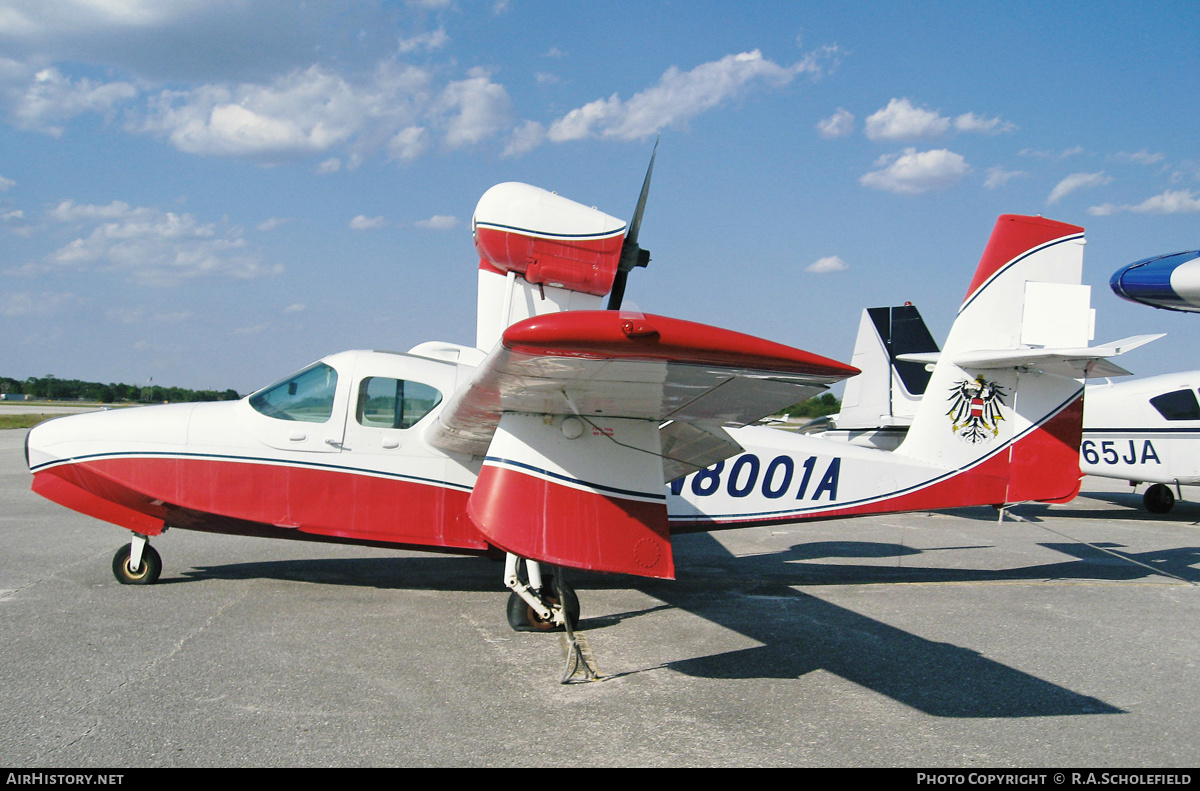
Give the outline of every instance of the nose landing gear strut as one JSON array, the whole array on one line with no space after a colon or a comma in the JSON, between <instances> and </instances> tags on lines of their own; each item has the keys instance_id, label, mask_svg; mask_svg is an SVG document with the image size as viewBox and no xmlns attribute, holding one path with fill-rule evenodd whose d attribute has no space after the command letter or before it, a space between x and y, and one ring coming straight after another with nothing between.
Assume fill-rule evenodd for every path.
<instances>
[{"instance_id":1,"label":"nose landing gear strut","mask_svg":"<svg viewBox=\"0 0 1200 791\"><path fill-rule=\"evenodd\" d=\"M130 544L121 547L114 556L112 566L114 575L119 583L129 585L146 585L153 584L158 580L162 567L161 557L157 551L149 545L147 537L140 534L134 534Z\"/></svg>"}]
</instances>

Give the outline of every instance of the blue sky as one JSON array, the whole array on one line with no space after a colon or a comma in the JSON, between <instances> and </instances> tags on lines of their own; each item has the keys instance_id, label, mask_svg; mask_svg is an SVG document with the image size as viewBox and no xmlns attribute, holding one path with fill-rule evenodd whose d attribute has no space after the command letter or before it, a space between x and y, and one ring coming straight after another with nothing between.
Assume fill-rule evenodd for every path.
<instances>
[{"instance_id":1,"label":"blue sky","mask_svg":"<svg viewBox=\"0 0 1200 791\"><path fill-rule=\"evenodd\" d=\"M241 0L0 0L0 376L39 376L252 391L328 353L353 348L405 350L426 339L473 343L476 260L469 223L477 199L494 183L523 180L628 219L656 137L662 141L640 241L653 255L649 269L634 271L626 299L645 311L712 323L848 360L861 309L912 300L942 340L996 218L1001 213L1040 214L1086 227L1085 279L1093 286L1098 342L1150 331L1169 336L1123 359L1139 375L1200 367L1200 318L1124 303L1106 285L1113 270L1142 257L1200 247L1200 4L1141 2L1042 3L570 2L435 0L376 2Z\"/></svg>"}]
</instances>

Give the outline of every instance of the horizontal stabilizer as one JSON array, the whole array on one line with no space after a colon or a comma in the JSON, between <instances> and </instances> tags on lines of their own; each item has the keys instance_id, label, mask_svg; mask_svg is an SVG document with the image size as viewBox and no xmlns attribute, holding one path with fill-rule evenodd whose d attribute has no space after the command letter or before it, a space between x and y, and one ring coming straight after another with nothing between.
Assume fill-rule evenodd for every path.
<instances>
[{"instance_id":1,"label":"horizontal stabilizer","mask_svg":"<svg viewBox=\"0 0 1200 791\"><path fill-rule=\"evenodd\" d=\"M1034 348L1003 350L981 350L962 353L953 357L953 362L961 368L971 370L990 370L1019 368L1072 378L1102 378L1131 375L1130 372L1106 359L1120 355L1160 338L1164 334L1149 334L1136 336L1093 347L1075 348ZM910 354L897 358L912 362L935 363L940 354Z\"/></svg>"},{"instance_id":2,"label":"horizontal stabilizer","mask_svg":"<svg viewBox=\"0 0 1200 791\"><path fill-rule=\"evenodd\" d=\"M1130 372L1105 359L1108 355L1091 353L1090 349L1031 349L1010 351L981 351L960 355L954 358L955 364L966 370L989 370L1017 368L1077 379L1086 378L1102 378L1131 375Z\"/></svg>"}]
</instances>

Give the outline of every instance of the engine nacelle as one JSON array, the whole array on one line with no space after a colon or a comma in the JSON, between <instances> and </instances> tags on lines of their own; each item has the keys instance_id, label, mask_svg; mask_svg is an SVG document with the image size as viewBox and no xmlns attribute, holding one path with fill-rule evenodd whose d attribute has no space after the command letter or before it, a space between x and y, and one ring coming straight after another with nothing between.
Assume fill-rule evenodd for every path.
<instances>
[{"instance_id":1,"label":"engine nacelle","mask_svg":"<svg viewBox=\"0 0 1200 791\"><path fill-rule=\"evenodd\" d=\"M476 248L481 257L480 268L503 274L514 272L531 284L602 296L611 292L619 262L626 229L624 221L534 186L512 182L495 185L480 198L473 219L473 235Z\"/></svg>"}]
</instances>

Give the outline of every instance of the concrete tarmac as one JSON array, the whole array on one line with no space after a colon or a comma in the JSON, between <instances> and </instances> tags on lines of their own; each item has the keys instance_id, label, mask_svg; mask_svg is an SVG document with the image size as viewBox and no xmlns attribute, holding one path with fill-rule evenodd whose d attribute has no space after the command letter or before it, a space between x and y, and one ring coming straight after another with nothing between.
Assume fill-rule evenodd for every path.
<instances>
[{"instance_id":1,"label":"concrete tarmac","mask_svg":"<svg viewBox=\"0 0 1200 791\"><path fill-rule=\"evenodd\" d=\"M1063 506L1025 505L1013 510L1026 521L1000 521L990 508L887 516L676 537L676 582L576 573L570 577L582 601L581 637L604 680L562 685L565 657L562 635L515 633L507 626L501 564L488 559L172 531L153 541L165 561L159 585L119 586L111 574L111 557L129 534L34 496L22 453L23 429L0 434L0 767L727 766L990 768L1194 767L1200 765L1200 505L1180 502L1169 516L1149 516L1126 483L1087 480L1084 495Z\"/></svg>"}]
</instances>

